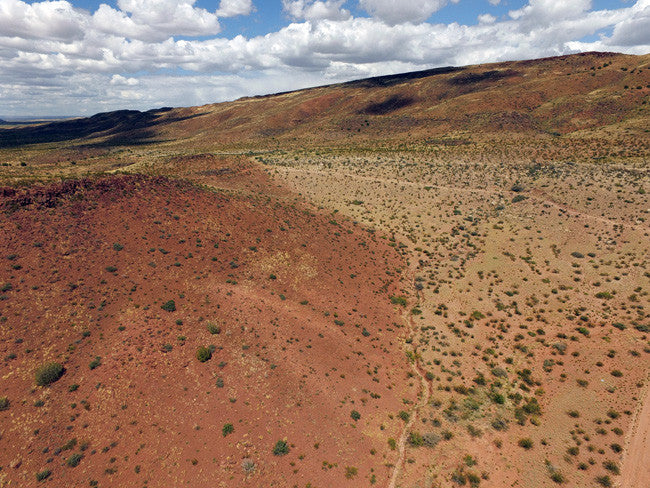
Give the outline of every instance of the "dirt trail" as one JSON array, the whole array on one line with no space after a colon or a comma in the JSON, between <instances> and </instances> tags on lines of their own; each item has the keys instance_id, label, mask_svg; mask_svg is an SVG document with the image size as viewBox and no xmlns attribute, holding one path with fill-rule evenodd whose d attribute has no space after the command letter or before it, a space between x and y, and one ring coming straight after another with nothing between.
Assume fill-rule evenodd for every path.
<instances>
[{"instance_id":1,"label":"dirt trail","mask_svg":"<svg viewBox=\"0 0 650 488\"><path fill-rule=\"evenodd\" d=\"M411 427L418 417L418 413L420 409L428 404L431 394L428 381L426 379L419 365L419 361L416 354L416 359L411 365L414 372L419 378L421 382L421 388L422 394L420 400L411 411L411 415L409 420L405 425L401 435L397 446L399 455L398 460L393 469L388 488L396 488L399 475L404 462L407 438ZM415 332L416 328L413 320L413 316L407 311L405 313L405 320L408 321L411 331Z\"/></svg>"},{"instance_id":2,"label":"dirt trail","mask_svg":"<svg viewBox=\"0 0 650 488\"><path fill-rule=\"evenodd\" d=\"M643 397L642 402L637 409L627 437L619 486L623 488L647 488L650 484L650 381L647 380Z\"/></svg>"}]
</instances>

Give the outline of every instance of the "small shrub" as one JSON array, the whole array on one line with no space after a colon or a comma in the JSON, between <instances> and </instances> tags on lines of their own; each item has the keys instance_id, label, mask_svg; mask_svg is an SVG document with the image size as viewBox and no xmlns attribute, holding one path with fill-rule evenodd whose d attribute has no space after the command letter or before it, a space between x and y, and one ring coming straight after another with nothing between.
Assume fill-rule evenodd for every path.
<instances>
[{"instance_id":1,"label":"small shrub","mask_svg":"<svg viewBox=\"0 0 650 488\"><path fill-rule=\"evenodd\" d=\"M37 473L36 474L36 480L40 482L46 480L51 474L51 470L47 469L44 470Z\"/></svg>"},{"instance_id":2,"label":"small shrub","mask_svg":"<svg viewBox=\"0 0 650 488\"><path fill-rule=\"evenodd\" d=\"M566 481L565 477L558 471L554 471L550 476L551 480L559 484L565 483Z\"/></svg>"},{"instance_id":3,"label":"small shrub","mask_svg":"<svg viewBox=\"0 0 650 488\"><path fill-rule=\"evenodd\" d=\"M8 397L4 396L6 397L0 397L0 411L4 411L8 409L10 404Z\"/></svg>"},{"instance_id":4,"label":"small shrub","mask_svg":"<svg viewBox=\"0 0 650 488\"><path fill-rule=\"evenodd\" d=\"M345 475L346 479L351 479L355 477L358 473L358 468L350 466L348 466L344 469L346 469Z\"/></svg>"},{"instance_id":5,"label":"small shrub","mask_svg":"<svg viewBox=\"0 0 650 488\"><path fill-rule=\"evenodd\" d=\"M206 347L202 346L197 349L196 356L197 360L201 362L205 362L211 359L212 355L212 353L210 349Z\"/></svg>"},{"instance_id":6,"label":"small shrub","mask_svg":"<svg viewBox=\"0 0 650 488\"><path fill-rule=\"evenodd\" d=\"M390 299L392 304L396 305L405 306L407 305L407 301L406 297L402 296L391 296Z\"/></svg>"},{"instance_id":7,"label":"small shrub","mask_svg":"<svg viewBox=\"0 0 650 488\"><path fill-rule=\"evenodd\" d=\"M272 451L274 455L278 456L282 456L288 454L290 449L286 441L282 440L278 440L275 445Z\"/></svg>"},{"instance_id":8,"label":"small shrub","mask_svg":"<svg viewBox=\"0 0 650 488\"><path fill-rule=\"evenodd\" d=\"M533 443L532 439L528 438L523 438L518 441L518 445L523 448L527 450L531 449L533 447Z\"/></svg>"},{"instance_id":9,"label":"small shrub","mask_svg":"<svg viewBox=\"0 0 650 488\"><path fill-rule=\"evenodd\" d=\"M219 334L220 334L221 330L222 329L218 326L212 323L208 323L206 327L209 333L214 335Z\"/></svg>"},{"instance_id":10,"label":"small shrub","mask_svg":"<svg viewBox=\"0 0 650 488\"><path fill-rule=\"evenodd\" d=\"M89 367L92 371L101 365L101 358L99 357L94 357L96 358L89 363Z\"/></svg>"},{"instance_id":11,"label":"small shrub","mask_svg":"<svg viewBox=\"0 0 650 488\"><path fill-rule=\"evenodd\" d=\"M423 437L419 432L415 431L410 431L408 440L410 445L414 447L419 447L423 445L424 445L424 441Z\"/></svg>"},{"instance_id":12,"label":"small shrub","mask_svg":"<svg viewBox=\"0 0 650 488\"><path fill-rule=\"evenodd\" d=\"M350 415L353 420L357 421L361 418L361 414L357 411L356 410L352 410Z\"/></svg>"},{"instance_id":13,"label":"small shrub","mask_svg":"<svg viewBox=\"0 0 650 488\"><path fill-rule=\"evenodd\" d=\"M76 454L72 454L66 461L66 464L70 467L74 467L78 466L80 462L83 457L84 456L78 453L74 453Z\"/></svg>"},{"instance_id":14,"label":"small shrub","mask_svg":"<svg viewBox=\"0 0 650 488\"><path fill-rule=\"evenodd\" d=\"M229 423L226 423L222 428L222 434L225 438L228 435L233 433L234 432L234 428L233 424Z\"/></svg>"},{"instance_id":15,"label":"small shrub","mask_svg":"<svg viewBox=\"0 0 650 488\"><path fill-rule=\"evenodd\" d=\"M404 411L400 411L398 414L399 418L403 420L404 422L408 422L410 418L410 414L408 412Z\"/></svg>"},{"instance_id":16,"label":"small shrub","mask_svg":"<svg viewBox=\"0 0 650 488\"><path fill-rule=\"evenodd\" d=\"M64 367L60 363L54 362L50 362L44 364L38 368L35 372L35 380L37 385L42 386L46 386L51 384L57 381L64 373Z\"/></svg>"},{"instance_id":17,"label":"small shrub","mask_svg":"<svg viewBox=\"0 0 650 488\"><path fill-rule=\"evenodd\" d=\"M395 439L393 438L389 438L387 442L388 442L389 448L392 450L396 450L396 448L397 444Z\"/></svg>"},{"instance_id":18,"label":"small shrub","mask_svg":"<svg viewBox=\"0 0 650 488\"><path fill-rule=\"evenodd\" d=\"M603 463L603 467L609 471L616 475L620 475L620 469L618 465L613 461L604 461Z\"/></svg>"},{"instance_id":19,"label":"small shrub","mask_svg":"<svg viewBox=\"0 0 650 488\"><path fill-rule=\"evenodd\" d=\"M166 302L160 307L164 310L169 312L173 312L176 311L176 307L175 302L174 300L170 300Z\"/></svg>"},{"instance_id":20,"label":"small shrub","mask_svg":"<svg viewBox=\"0 0 650 488\"><path fill-rule=\"evenodd\" d=\"M602 486L607 488L612 487L612 482L611 478L607 475L602 475L604 476L597 476L595 479L596 483L600 484Z\"/></svg>"}]
</instances>

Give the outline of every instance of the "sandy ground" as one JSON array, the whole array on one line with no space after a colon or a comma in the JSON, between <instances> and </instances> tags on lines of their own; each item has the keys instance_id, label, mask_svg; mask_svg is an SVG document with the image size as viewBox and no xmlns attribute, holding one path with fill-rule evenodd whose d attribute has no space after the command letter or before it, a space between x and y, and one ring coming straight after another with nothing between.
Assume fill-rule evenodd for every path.
<instances>
[{"instance_id":1,"label":"sandy ground","mask_svg":"<svg viewBox=\"0 0 650 488\"><path fill-rule=\"evenodd\" d=\"M623 462L622 477L621 475L620 486L624 488L646 488L650 482L650 388L646 383L645 394L642 403L637 411L633 427L631 428Z\"/></svg>"}]
</instances>

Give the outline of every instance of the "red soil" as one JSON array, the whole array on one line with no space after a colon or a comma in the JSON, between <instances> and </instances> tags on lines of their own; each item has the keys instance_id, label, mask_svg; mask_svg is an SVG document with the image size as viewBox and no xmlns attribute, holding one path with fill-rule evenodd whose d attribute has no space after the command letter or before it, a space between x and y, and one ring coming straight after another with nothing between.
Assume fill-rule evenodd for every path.
<instances>
[{"instance_id":1,"label":"red soil","mask_svg":"<svg viewBox=\"0 0 650 488\"><path fill-rule=\"evenodd\" d=\"M212 193L188 184L131 175L4 194L0 219L0 283L4 284L0 306L1 397L7 396L10 406L0 413L0 486L40 486L35 473L51 470L46 486L132 486L165 487L189 484L199 487L232 486L368 486L373 478L386 485L398 453L388 449L387 438L399 438L402 422L393 414L404 408L403 399L414 400L419 384L406 384L408 366L400 347L400 318L388 299L395 292L402 260L385 242L351 223L270 202ZM35 386L34 370L48 360L63 363L66 373L49 387ZM216 346L211 360L201 364L195 357L198 346ZM279 439L286 439L291 451L283 457L271 454ZM72 454L83 455L78 467L67 466ZM176 311L165 311L160 306L174 299ZM209 334L207 323L218 325L220 334ZM223 425L232 424L235 432L224 436ZM255 465L248 475L242 467L248 460ZM90 363L99 356L101 365L91 370ZM361 413L358 421L351 419L352 409Z\"/></svg>"}]
</instances>

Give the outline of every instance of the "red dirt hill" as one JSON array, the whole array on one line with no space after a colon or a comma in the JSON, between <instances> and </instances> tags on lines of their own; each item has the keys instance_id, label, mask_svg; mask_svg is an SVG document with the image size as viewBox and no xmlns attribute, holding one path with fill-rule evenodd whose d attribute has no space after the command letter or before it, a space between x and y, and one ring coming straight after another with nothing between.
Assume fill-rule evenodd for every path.
<instances>
[{"instance_id":1,"label":"red dirt hill","mask_svg":"<svg viewBox=\"0 0 650 488\"><path fill-rule=\"evenodd\" d=\"M1 396L9 401L0 414L0 486L183 486L335 486L386 483L397 454L388 447L387 438L399 436L402 421L396 415L406 399L414 400L419 385L406 383L408 365L400 348L400 319L390 301L402 262L392 247L352 223L267 201L227 196L162 178L120 176L20 190L6 189L1 199L0 236L0 358L2 366ZM35 369L47 362L58 362L66 369L62 377L49 386L36 386ZM197 349L203 346L212 350L212 358L204 362L197 360ZM285 456L271 453L278 440L285 440L289 451Z\"/></svg>"}]
</instances>

